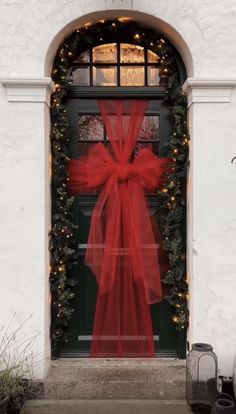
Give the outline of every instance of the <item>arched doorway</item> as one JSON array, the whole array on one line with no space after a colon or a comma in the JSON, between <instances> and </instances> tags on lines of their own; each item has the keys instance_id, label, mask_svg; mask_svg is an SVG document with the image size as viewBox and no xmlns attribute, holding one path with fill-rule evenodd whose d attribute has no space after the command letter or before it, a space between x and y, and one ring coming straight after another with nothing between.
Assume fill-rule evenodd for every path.
<instances>
[{"instance_id":1,"label":"arched doorway","mask_svg":"<svg viewBox=\"0 0 236 414\"><path fill-rule=\"evenodd\" d=\"M184 340L187 323L187 289L185 271L185 178L187 155L186 108L184 99L180 92L180 86L185 78L185 70L181 59L174 47L158 33L148 30L133 22L123 18L112 21L101 21L94 25L79 29L63 42L58 51L52 72L52 76L56 84L56 92L52 98L52 136L53 182L52 186L53 202L53 222L51 243L52 259L51 283L52 299L52 337L55 353L62 356L88 356L91 342L97 291L95 279L84 263L84 257L91 216L97 195L79 196L74 200L68 197L67 186L66 162L68 157L76 158L87 153L89 148L99 141L109 146L109 140L99 113L97 99L116 99L146 98L149 102L136 148L148 146L161 157L167 155L173 158L175 164L167 180L159 192L148 196L148 202L154 221L158 221L162 231L163 257L168 256L168 266L163 262L162 282L165 298L160 304L152 306L152 319L156 351L159 356L184 356L185 350Z\"/></svg>"}]
</instances>

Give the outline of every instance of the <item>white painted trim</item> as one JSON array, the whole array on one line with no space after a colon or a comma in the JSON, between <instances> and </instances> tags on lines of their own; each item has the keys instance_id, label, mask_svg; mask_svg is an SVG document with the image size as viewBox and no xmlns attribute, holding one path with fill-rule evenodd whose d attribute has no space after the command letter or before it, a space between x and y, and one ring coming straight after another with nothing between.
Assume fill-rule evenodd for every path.
<instances>
[{"instance_id":1,"label":"white painted trim","mask_svg":"<svg viewBox=\"0 0 236 414\"><path fill-rule=\"evenodd\" d=\"M188 108L194 103L227 103L231 101L232 90L236 85L236 79L214 79L188 78L185 82L182 88L184 93L188 96Z\"/></svg>"},{"instance_id":2,"label":"white painted trim","mask_svg":"<svg viewBox=\"0 0 236 414\"><path fill-rule=\"evenodd\" d=\"M105 0L105 9L108 10L114 9L117 10L122 9L127 10L125 9L131 10L133 9L132 0Z\"/></svg>"},{"instance_id":3,"label":"white painted trim","mask_svg":"<svg viewBox=\"0 0 236 414\"><path fill-rule=\"evenodd\" d=\"M0 78L0 81L6 89L6 94L8 102L40 102L45 103L50 107L50 95L55 89L54 83L50 77L45 77L43 78Z\"/></svg>"}]
</instances>

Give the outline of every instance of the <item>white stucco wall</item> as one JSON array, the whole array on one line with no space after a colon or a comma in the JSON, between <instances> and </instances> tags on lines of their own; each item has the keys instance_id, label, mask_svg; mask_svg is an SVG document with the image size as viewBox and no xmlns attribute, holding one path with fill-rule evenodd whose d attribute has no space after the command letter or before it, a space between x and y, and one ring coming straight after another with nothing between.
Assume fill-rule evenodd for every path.
<instances>
[{"instance_id":1,"label":"white stucco wall","mask_svg":"<svg viewBox=\"0 0 236 414\"><path fill-rule=\"evenodd\" d=\"M219 367L223 374L232 375L232 359L236 352L236 309L235 300L236 278L235 271L236 249L236 165L231 165L231 159L235 152L235 141L236 119L235 115L236 103L236 94L234 90L231 103L197 103L190 108L191 116L191 123L190 127L192 139L191 150L191 180L189 184L189 231L189 248L190 306L190 321L189 338L190 342L204 341L213 344L215 352L219 358Z\"/></svg>"},{"instance_id":2,"label":"white stucco wall","mask_svg":"<svg viewBox=\"0 0 236 414\"><path fill-rule=\"evenodd\" d=\"M236 166L229 162L236 153L236 94L233 81L228 89L218 81L236 79L236 0L123 0L0 0L0 78L43 78L50 75L50 68L60 41L76 27L102 18L128 15L164 33L178 48L185 62L188 76L204 83L197 87L191 84L189 90L189 116L192 141L188 207L188 269L190 285L190 319L189 342L207 341L213 344L218 356L221 373L231 375L233 357L236 352L236 312L235 299L236 277ZM13 98L7 97L7 89L0 86L0 178L1 183L0 222L1 228L0 248L1 278L0 301L0 325L7 323L15 310L19 321L33 313L28 332L39 335L36 349L41 351L41 363L37 369L37 376L43 378L47 371L50 351L49 332L49 304L47 239L49 230L50 204L49 190L48 107L43 98L37 99L37 90L32 89L30 97L24 98L27 88L22 87L13 93ZM210 79L217 80L209 89L204 82Z\"/></svg>"}]
</instances>

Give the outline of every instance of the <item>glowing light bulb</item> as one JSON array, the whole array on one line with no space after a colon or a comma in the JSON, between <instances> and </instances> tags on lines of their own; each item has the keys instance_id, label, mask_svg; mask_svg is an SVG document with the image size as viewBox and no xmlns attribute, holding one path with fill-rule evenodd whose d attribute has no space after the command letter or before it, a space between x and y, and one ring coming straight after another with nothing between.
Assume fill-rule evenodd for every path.
<instances>
[{"instance_id":1,"label":"glowing light bulb","mask_svg":"<svg viewBox=\"0 0 236 414\"><path fill-rule=\"evenodd\" d=\"M140 40L140 34L138 33L137 32L134 36L135 41L136 40Z\"/></svg>"}]
</instances>

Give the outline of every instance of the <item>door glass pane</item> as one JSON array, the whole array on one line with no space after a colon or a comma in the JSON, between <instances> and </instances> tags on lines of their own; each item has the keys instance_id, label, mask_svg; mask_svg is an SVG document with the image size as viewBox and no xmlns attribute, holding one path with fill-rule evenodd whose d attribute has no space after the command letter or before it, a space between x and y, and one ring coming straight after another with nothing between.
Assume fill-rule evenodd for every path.
<instances>
[{"instance_id":1,"label":"door glass pane","mask_svg":"<svg viewBox=\"0 0 236 414\"><path fill-rule=\"evenodd\" d=\"M117 45L114 43L110 43L112 44L107 44L98 46L94 48L93 49L93 54L92 52L93 58L93 62L96 63L113 63L117 62Z\"/></svg>"},{"instance_id":2,"label":"door glass pane","mask_svg":"<svg viewBox=\"0 0 236 414\"><path fill-rule=\"evenodd\" d=\"M137 155L142 149L147 148L148 148L156 154L158 154L158 142L155 142L141 143L140 142L136 144L134 151L134 157L138 156Z\"/></svg>"},{"instance_id":3,"label":"door glass pane","mask_svg":"<svg viewBox=\"0 0 236 414\"><path fill-rule=\"evenodd\" d=\"M90 55L89 50L88 50L84 52L78 56L77 57L73 62L74 63L88 63L90 60Z\"/></svg>"},{"instance_id":4,"label":"door glass pane","mask_svg":"<svg viewBox=\"0 0 236 414\"><path fill-rule=\"evenodd\" d=\"M90 77L89 68L87 67L80 67L82 68L77 68L72 71L72 83L75 84L82 86L82 85L86 86L90 85Z\"/></svg>"},{"instance_id":5,"label":"door glass pane","mask_svg":"<svg viewBox=\"0 0 236 414\"><path fill-rule=\"evenodd\" d=\"M147 51L148 63L158 63L158 62L160 59L160 57L155 53L150 50Z\"/></svg>"},{"instance_id":6,"label":"door glass pane","mask_svg":"<svg viewBox=\"0 0 236 414\"><path fill-rule=\"evenodd\" d=\"M146 115L144 118L141 128L139 136L138 141L159 141L160 137L160 124L159 115ZM110 141L108 134L105 132L106 137L106 141ZM125 122L125 116L123 116L124 121L124 125L129 125L129 122ZM145 142L144 145L148 145Z\"/></svg>"},{"instance_id":7,"label":"door glass pane","mask_svg":"<svg viewBox=\"0 0 236 414\"><path fill-rule=\"evenodd\" d=\"M94 144L90 142L79 142L78 145L78 153L79 157L83 156L87 156L89 154L90 148L91 150Z\"/></svg>"},{"instance_id":8,"label":"door glass pane","mask_svg":"<svg viewBox=\"0 0 236 414\"><path fill-rule=\"evenodd\" d=\"M139 137L139 140L155 141L159 141L160 133L160 128L159 117L158 115L152 116L149 115L145 116L143 121Z\"/></svg>"},{"instance_id":9,"label":"door glass pane","mask_svg":"<svg viewBox=\"0 0 236 414\"><path fill-rule=\"evenodd\" d=\"M148 86L158 86L160 83L160 69L156 67L149 66L148 69Z\"/></svg>"},{"instance_id":10,"label":"door glass pane","mask_svg":"<svg viewBox=\"0 0 236 414\"><path fill-rule=\"evenodd\" d=\"M144 78L144 67L127 66L123 67L121 65L120 72L120 80L121 86L144 86L145 83Z\"/></svg>"},{"instance_id":11,"label":"door glass pane","mask_svg":"<svg viewBox=\"0 0 236 414\"><path fill-rule=\"evenodd\" d=\"M137 156L137 155L142 149L147 148L151 150L151 152L153 148L153 144L151 143L137 143L134 150L134 157Z\"/></svg>"},{"instance_id":12,"label":"door glass pane","mask_svg":"<svg viewBox=\"0 0 236 414\"><path fill-rule=\"evenodd\" d=\"M103 141L104 135L104 131L103 124L101 116L97 115L80 115L79 118L79 136L78 138L80 142L83 141Z\"/></svg>"},{"instance_id":13,"label":"door glass pane","mask_svg":"<svg viewBox=\"0 0 236 414\"><path fill-rule=\"evenodd\" d=\"M136 45L128 44L124 44L124 43L120 45L120 59L121 63L140 63L144 62L144 48L140 46Z\"/></svg>"},{"instance_id":14,"label":"door glass pane","mask_svg":"<svg viewBox=\"0 0 236 414\"><path fill-rule=\"evenodd\" d=\"M96 86L116 86L117 84L117 71L116 67L95 67L94 65L93 70L93 85Z\"/></svg>"}]
</instances>

